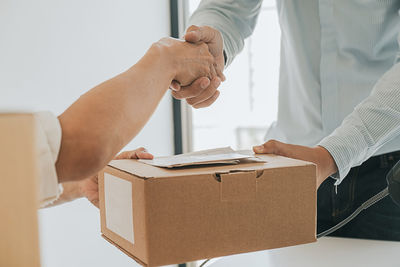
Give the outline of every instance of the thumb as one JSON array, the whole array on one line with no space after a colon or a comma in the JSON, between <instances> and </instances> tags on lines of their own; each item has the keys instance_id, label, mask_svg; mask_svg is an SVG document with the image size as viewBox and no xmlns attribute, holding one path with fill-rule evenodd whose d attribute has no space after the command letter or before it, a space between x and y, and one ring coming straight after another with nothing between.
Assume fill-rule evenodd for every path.
<instances>
[{"instance_id":1,"label":"thumb","mask_svg":"<svg viewBox=\"0 0 400 267\"><path fill-rule=\"evenodd\" d=\"M153 155L148 152L146 148L142 147L130 152L132 152L129 159L153 159Z\"/></svg>"},{"instance_id":2,"label":"thumb","mask_svg":"<svg viewBox=\"0 0 400 267\"><path fill-rule=\"evenodd\" d=\"M258 154L262 154L267 152L264 152L264 146L262 145L258 145L260 146L253 146L253 151Z\"/></svg>"},{"instance_id":3,"label":"thumb","mask_svg":"<svg viewBox=\"0 0 400 267\"><path fill-rule=\"evenodd\" d=\"M200 41L201 41L201 36L199 32L199 31L196 30L196 31L187 32L184 36L185 41L192 43L196 43Z\"/></svg>"},{"instance_id":4,"label":"thumb","mask_svg":"<svg viewBox=\"0 0 400 267\"><path fill-rule=\"evenodd\" d=\"M150 160L154 158L154 156L150 153L146 151L140 151L136 153L135 157L130 157L133 159L148 159Z\"/></svg>"},{"instance_id":5,"label":"thumb","mask_svg":"<svg viewBox=\"0 0 400 267\"><path fill-rule=\"evenodd\" d=\"M187 30L185 36L184 34L183 39L188 42L195 43L199 41L200 41L200 35L198 31L199 29L199 27L194 25L191 25Z\"/></svg>"},{"instance_id":6,"label":"thumb","mask_svg":"<svg viewBox=\"0 0 400 267\"><path fill-rule=\"evenodd\" d=\"M125 151L116 156L114 159L118 160L125 159L139 159L137 158L146 159L152 159L153 157L153 155L149 153L148 153L146 149L142 147L138 148L139 149L129 151Z\"/></svg>"},{"instance_id":7,"label":"thumb","mask_svg":"<svg viewBox=\"0 0 400 267\"><path fill-rule=\"evenodd\" d=\"M285 156L286 147L284 146L288 146L287 144L274 140L269 140L269 141L263 144L264 145L255 146L254 145L253 150L255 153L262 154L273 154Z\"/></svg>"},{"instance_id":8,"label":"thumb","mask_svg":"<svg viewBox=\"0 0 400 267\"><path fill-rule=\"evenodd\" d=\"M184 34L183 39L185 39L185 41L192 43L196 43L200 41L200 38L199 27L195 26L197 25L191 25L186 31L185 36Z\"/></svg>"},{"instance_id":9,"label":"thumb","mask_svg":"<svg viewBox=\"0 0 400 267\"><path fill-rule=\"evenodd\" d=\"M215 30L210 27L204 26L200 27L194 26L194 28L190 27L184 37L186 41L194 43L198 42L213 43L216 37L215 33L216 34Z\"/></svg>"}]
</instances>

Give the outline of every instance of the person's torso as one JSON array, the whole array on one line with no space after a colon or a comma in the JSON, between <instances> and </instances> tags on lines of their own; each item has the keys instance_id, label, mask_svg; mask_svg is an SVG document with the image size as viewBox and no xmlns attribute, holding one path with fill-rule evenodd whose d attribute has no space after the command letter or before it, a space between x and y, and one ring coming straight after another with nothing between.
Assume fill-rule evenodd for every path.
<instances>
[{"instance_id":1,"label":"person's torso","mask_svg":"<svg viewBox=\"0 0 400 267\"><path fill-rule=\"evenodd\" d=\"M392 67L395 62L398 51L397 37L400 31L400 18L398 12L400 8L400 0L277 0L277 7L281 27L281 57L278 120L268 131L266 138L274 138L286 142L312 146L316 144L340 125L344 118L352 112L355 106L368 96L375 84L382 75ZM400 138L395 142L400 150Z\"/></svg>"}]
</instances>

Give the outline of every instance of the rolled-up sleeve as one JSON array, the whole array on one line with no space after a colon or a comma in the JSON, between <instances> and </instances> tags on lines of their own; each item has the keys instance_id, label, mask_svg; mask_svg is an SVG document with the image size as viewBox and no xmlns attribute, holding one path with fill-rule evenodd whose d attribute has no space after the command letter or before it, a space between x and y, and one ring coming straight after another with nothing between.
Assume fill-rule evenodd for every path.
<instances>
[{"instance_id":1,"label":"rolled-up sleeve","mask_svg":"<svg viewBox=\"0 0 400 267\"><path fill-rule=\"evenodd\" d=\"M39 176L39 199L40 207L44 207L52 203L59 197L62 192L62 187L59 185L55 166L59 153L61 141L61 135L62 133L60 124L57 118L51 112L39 112L34 114L36 122L37 130L36 138L37 142L37 157Z\"/></svg>"},{"instance_id":2,"label":"rolled-up sleeve","mask_svg":"<svg viewBox=\"0 0 400 267\"><path fill-rule=\"evenodd\" d=\"M338 168L338 172L332 177L337 179L336 186L344 179L352 167L359 165L370 157L381 147L394 138L400 135L400 63L397 63L378 81L369 97L359 104L354 110L333 133L322 140L319 145L327 149L334 159Z\"/></svg>"},{"instance_id":3,"label":"rolled-up sleeve","mask_svg":"<svg viewBox=\"0 0 400 267\"><path fill-rule=\"evenodd\" d=\"M202 0L198 8L193 14L189 20L189 25L206 26L210 26L220 31L222 35L224 43L224 48L227 58L226 65L229 65L237 54L243 49L244 43L244 39L251 35L256 25L258 15L262 5L262 0Z\"/></svg>"}]
</instances>

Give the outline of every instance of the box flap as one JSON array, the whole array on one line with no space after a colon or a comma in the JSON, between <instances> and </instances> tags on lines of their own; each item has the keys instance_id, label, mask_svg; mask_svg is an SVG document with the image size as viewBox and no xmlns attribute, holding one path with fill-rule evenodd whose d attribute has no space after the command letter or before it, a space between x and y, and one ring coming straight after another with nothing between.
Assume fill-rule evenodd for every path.
<instances>
[{"instance_id":1,"label":"box flap","mask_svg":"<svg viewBox=\"0 0 400 267\"><path fill-rule=\"evenodd\" d=\"M109 166L134 175L141 178L152 178L175 177L199 175L221 173L228 173L232 171L236 171L241 170L245 171L254 170L254 171L259 170L277 168L283 168L300 166L311 165L314 163L269 154L257 154L256 156L266 161L267 162L259 162L243 163L236 165L213 166L193 167L186 167L174 169L169 169L157 167L142 163L137 160L130 159L124 160L114 160L109 163Z\"/></svg>"}]
</instances>

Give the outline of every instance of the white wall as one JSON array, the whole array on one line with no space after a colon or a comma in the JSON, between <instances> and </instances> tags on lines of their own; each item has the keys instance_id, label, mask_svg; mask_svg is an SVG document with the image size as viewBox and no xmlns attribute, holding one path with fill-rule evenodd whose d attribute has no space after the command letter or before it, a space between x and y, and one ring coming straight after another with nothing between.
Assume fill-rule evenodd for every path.
<instances>
[{"instance_id":1,"label":"white wall","mask_svg":"<svg viewBox=\"0 0 400 267\"><path fill-rule=\"evenodd\" d=\"M61 0L57 1L47 0L1 0L0 5L0 110L52 110L56 115L60 113L84 92L99 83L127 69L141 57L151 43L170 33L169 18L169 1L93 0ZM66 205L40 211L41 229L42 265L46 267L115 266L136 266L132 260L110 245L100 237L98 209L94 208L85 200L79 200ZM141 133L128 147L146 146L150 151L158 155L173 154L173 135L171 101L169 93L164 99L149 123Z\"/></svg>"}]
</instances>

